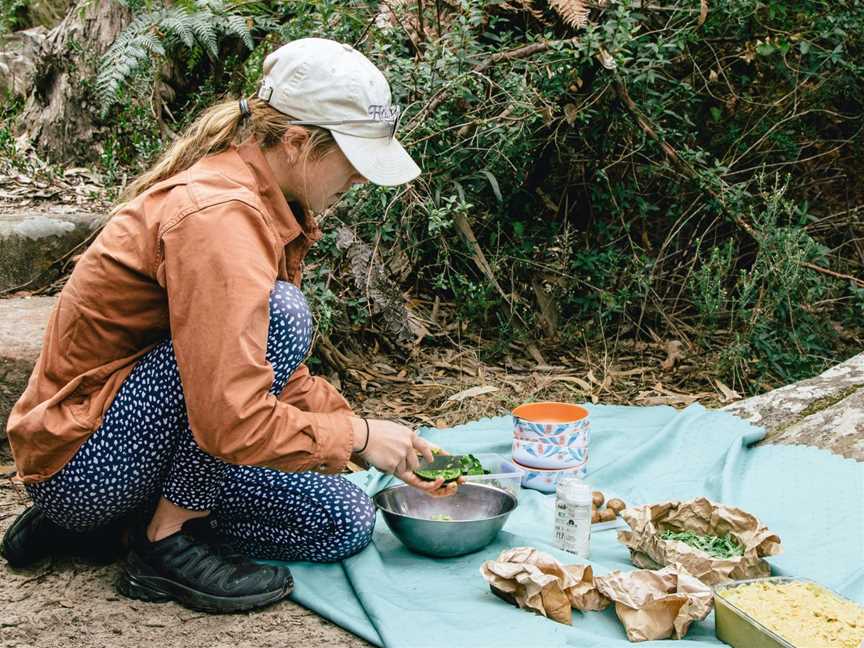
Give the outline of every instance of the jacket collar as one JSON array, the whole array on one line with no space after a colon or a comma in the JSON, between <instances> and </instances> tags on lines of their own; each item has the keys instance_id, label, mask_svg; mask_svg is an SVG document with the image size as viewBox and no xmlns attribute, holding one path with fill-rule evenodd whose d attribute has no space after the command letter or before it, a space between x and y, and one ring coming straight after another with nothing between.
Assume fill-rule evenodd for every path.
<instances>
[{"instance_id":1,"label":"jacket collar","mask_svg":"<svg viewBox=\"0 0 864 648\"><path fill-rule=\"evenodd\" d=\"M302 233L311 243L321 239L322 234L313 215L303 213L302 224L296 217L285 197L279 187L268 162L264 156L260 146L254 136L250 137L236 147L237 153L249 168L257 185L257 190L270 214L274 222L277 233L285 244L295 239Z\"/></svg>"}]
</instances>

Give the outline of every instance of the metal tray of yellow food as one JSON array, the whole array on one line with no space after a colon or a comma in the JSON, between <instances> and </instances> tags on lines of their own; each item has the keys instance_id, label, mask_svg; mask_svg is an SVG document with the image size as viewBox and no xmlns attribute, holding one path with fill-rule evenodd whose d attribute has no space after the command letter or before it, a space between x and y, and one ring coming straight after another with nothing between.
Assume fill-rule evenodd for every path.
<instances>
[{"instance_id":1,"label":"metal tray of yellow food","mask_svg":"<svg viewBox=\"0 0 864 648\"><path fill-rule=\"evenodd\" d=\"M794 644L779 635L761 623L730 601L723 597L722 592L750 584L766 583L781 584L797 582L814 585L836 597L840 602L849 602L856 606L859 604L849 601L829 588L809 579L789 577L771 577L738 581L714 586L715 620L715 629L717 638L735 648L797 648Z\"/></svg>"}]
</instances>

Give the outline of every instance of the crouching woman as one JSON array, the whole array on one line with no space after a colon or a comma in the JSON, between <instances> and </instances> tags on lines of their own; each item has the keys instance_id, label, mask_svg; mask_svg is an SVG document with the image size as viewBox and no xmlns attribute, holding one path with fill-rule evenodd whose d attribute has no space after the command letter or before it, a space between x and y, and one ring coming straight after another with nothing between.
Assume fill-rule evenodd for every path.
<instances>
[{"instance_id":1,"label":"crouching woman","mask_svg":"<svg viewBox=\"0 0 864 648\"><path fill-rule=\"evenodd\" d=\"M286 597L293 585L287 568L261 564L252 559L339 561L369 544L376 514L366 494L339 475L353 455L422 489L438 492L441 482L422 483L412 475L420 454L432 459L429 445L408 428L389 421L358 418L334 387L309 373L304 364L314 325L299 285L303 257L321 235L314 218L358 183L396 185L412 180L420 171L394 137L397 112L390 107L390 88L380 71L352 47L322 39L302 39L285 45L264 59L263 83L256 97L219 103L206 110L148 171L129 186L125 199L75 267L51 315L40 356L26 390L10 415L8 432L18 472L34 502L8 529L0 549L11 566L26 566L48 554L65 552L107 558L118 550L121 529L128 538L118 586L122 594L149 601L175 600L192 608L216 612L251 609Z\"/></svg>"}]
</instances>

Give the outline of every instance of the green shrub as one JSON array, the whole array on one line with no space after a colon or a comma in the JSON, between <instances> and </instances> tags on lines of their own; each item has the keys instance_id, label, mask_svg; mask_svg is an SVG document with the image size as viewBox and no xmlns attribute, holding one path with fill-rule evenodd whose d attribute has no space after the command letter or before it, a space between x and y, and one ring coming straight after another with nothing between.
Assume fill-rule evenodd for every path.
<instances>
[{"instance_id":1,"label":"green shrub","mask_svg":"<svg viewBox=\"0 0 864 648\"><path fill-rule=\"evenodd\" d=\"M559 306L563 340L589 330L640 336L670 330L690 335L705 354L718 354L723 377L747 392L814 373L849 351L828 321L858 327L864 300L853 282L814 271L813 265L860 277L861 257L840 253L861 230L861 220L837 217L862 195L855 151L861 151L864 107L864 6L857 2L741 0L710 4L706 23L699 25L699 1L674 2L659 11L624 0L593 11L587 27L575 32L544 2L503 3L460 0L455 3L426 3L421 30L416 3L393 4L399 20L376 17L379 3L308 0L304 2L253 4L227 2L207 15L202 4L184 5L221 37L164 48L166 55L192 58L202 92L177 96L171 109L185 120L223 91L254 93L263 56L284 41L316 35L353 43L384 70L405 113L400 137L426 172L409 190L365 187L348 194L336 215L377 248L381 260L406 257L409 270L398 277L407 290L452 299L475 329L495 336L535 337L541 333L535 294L537 283ZM337 291L342 260L326 242L315 249L310 289L328 321L359 327L369 318L369 305L344 282ZM251 50L231 45L234 15L253 21ZM485 269L455 223L458 217L468 222L489 265ZM530 43L558 42L523 58L503 54ZM237 63L214 75L213 46ZM139 45L161 56L158 46Z\"/></svg>"}]
</instances>

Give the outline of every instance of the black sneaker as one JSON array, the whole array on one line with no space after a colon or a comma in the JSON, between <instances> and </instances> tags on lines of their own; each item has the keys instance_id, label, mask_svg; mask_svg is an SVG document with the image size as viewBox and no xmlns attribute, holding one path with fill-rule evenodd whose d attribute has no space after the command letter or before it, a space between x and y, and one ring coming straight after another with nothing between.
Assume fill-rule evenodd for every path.
<instances>
[{"instance_id":1,"label":"black sneaker","mask_svg":"<svg viewBox=\"0 0 864 648\"><path fill-rule=\"evenodd\" d=\"M119 592L128 597L151 602L163 602L174 600L191 609L215 613L225 613L249 610L273 603L287 597L293 589L293 580L288 568L258 564L215 541L213 530L215 519L209 516L186 520L180 531L156 542L150 542L146 536L146 525L139 521L130 533L130 551L115 584Z\"/></svg>"},{"instance_id":2,"label":"black sneaker","mask_svg":"<svg viewBox=\"0 0 864 648\"><path fill-rule=\"evenodd\" d=\"M42 509L35 505L28 508L20 514L6 532L0 545L0 553L13 568L22 568L30 566L47 556L62 557L77 557L92 563L105 564L112 562L121 556L123 552L121 537L125 521L121 519L99 528L83 532L70 531L49 520Z\"/></svg>"}]
</instances>

